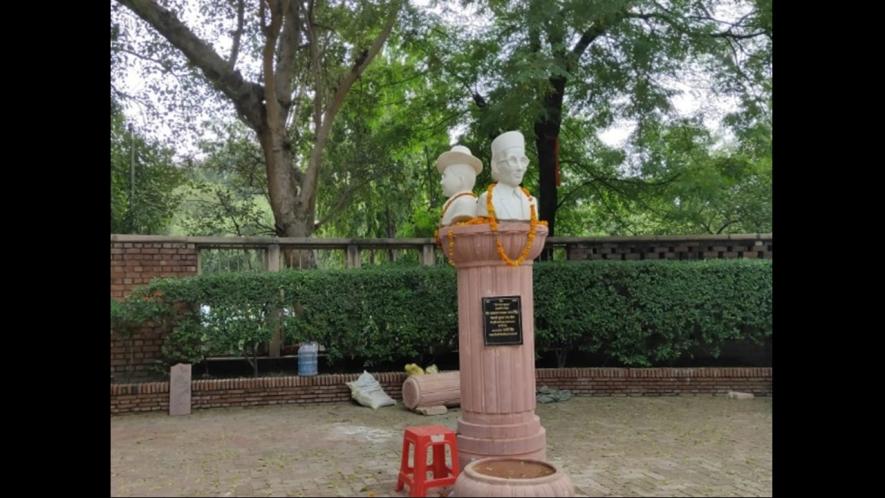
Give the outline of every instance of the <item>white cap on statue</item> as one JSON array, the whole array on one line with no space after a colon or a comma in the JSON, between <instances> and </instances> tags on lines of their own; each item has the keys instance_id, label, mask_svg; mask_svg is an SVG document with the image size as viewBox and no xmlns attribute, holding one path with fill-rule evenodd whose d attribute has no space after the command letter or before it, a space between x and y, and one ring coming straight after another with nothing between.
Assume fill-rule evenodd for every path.
<instances>
[{"instance_id":1,"label":"white cap on statue","mask_svg":"<svg viewBox=\"0 0 885 498\"><path fill-rule=\"evenodd\" d=\"M511 148L518 148L523 151L525 147L525 142L524 137L520 131L509 131L500 135L493 140L491 146L493 157Z\"/></svg>"},{"instance_id":2,"label":"white cap on statue","mask_svg":"<svg viewBox=\"0 0 885 498\"><path fill-rule=\"evenodd\" d=\"M441 154L437 160L436 166L440 173L443 173L447 167L456 164L465 164L473 167L473 168L478 175L482 169L482 162L472 154L468 147L457 145L450 150Z\"/></svg>"}]
</instances>

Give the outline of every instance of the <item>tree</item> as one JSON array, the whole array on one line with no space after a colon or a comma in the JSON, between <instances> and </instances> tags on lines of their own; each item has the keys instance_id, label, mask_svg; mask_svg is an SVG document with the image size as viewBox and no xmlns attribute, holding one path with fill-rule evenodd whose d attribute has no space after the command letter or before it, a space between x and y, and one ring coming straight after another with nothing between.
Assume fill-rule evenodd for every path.
<instances>
[{"instance_id":1,"label":"tree","mask_svg":"<svg viewBox=\"0 0 885 498\"><path fill-rule=\"evenodd\" d=\"M217 2L201 6L198 23L188 26L177 13L187 9L181 2L168 2L166 7L153 0L118 0L150 27L155 38L144 40L127 38L119 23L114 24L115 51L155 63L172 74L199 70L202 80L232 104L238 116L256 135L263 154L269 199L275 222L274 230L277 236L301 237L310 236L315 228L318 186L326 149L335 120L354 84L381 50L393 28L403 4L401 0L382 3L360 2L355 9L351 4L317 0L284 0ZM215 46L220 40L201 37L198 32L216 36L226 30L231 33L232 41L227 57L223 57ZM243 75L252 61L260 61L260 69L252 72L252 81ZM180 100L200 94L184 90Z\"/></svg>"},{"instance_id":2,"label":"tree","mask_svg":"<svg viewBox=\"0 0 885 498\"><path fill-rule=\"evenodd\" d=\"M203 160L190 162L186 171L189 177L185 198L175 216L175 226L189 235L213 235L262 236L275 235L273 216L270 211L266 176L262 172L264 160L261 150L250 138L248 128L237 121L227 125L214 126L216 135L221 136L221 140L202 143L200 148L205 155Z\"/></svg>"},{"instance_id":3,"label":"tree","mask_svg":"<svg viewBox=\"0 0 885 498\"><path fill-rule=\"evenodd\" d=\"M564 221L572 233L584 234L579 226L580 220L592 219L596 234L708 234L760 232L771 232L771 144L750 146L745 142L740 146L714 147L714 139L710 131L701 123L691 120L678 120L668 125L646 126L641 139L644 152L640 178L631 177L621 178L610 170L606 173L605 156L565 162L577 180L560 200L560 207L574 203L576 199L589 198L589 203L579 204L564 212Z\"/></svg>"},{"instance_id":4,"label":"tree","mask_svg":"<svg viewBox=\"0 0 885 498\"><path fill-rule=\"evenodd\" d=\"M316 201L321 215L315 223L315 233L327 236L374 237L431 236L439 216L439 207L443 201L434 161L439 152L448 149L447 129L453 119L464 113L459 91L437 76L438 69L428 58L434 23L429 19L413 25L406 35L392 38L385 49L352 88L347 105L340 111L332 132L336 139L327 145L320 182L323 186ZM200 144L206 159L193 162L189 170L194 181L176 223L190 234L207 235L211 234L262 235L273 234L272 217L264 210L267 200L266 177L256 173L263 160L260 148L249 139L247 128L240 123L209 125L213 135L221 138Z\"/></svg>"},{"instance_id":5,"label":"tree","mask_svg":"<svg viewBox=\"0 0 885 498\"><path fill-rule=\"evenodd\" d=\"M472 62L464 65L459 76L470 89L476 118L474 137L484 141L508 129L530 130L538 165L540 217L548 221L551 236L556 233L556 216L559 203L558 192L570 163L582 162L586 146L565 149L561 138L564 124L582 123L585 138L612 124L616 118L633 119L638 123L632 142L636 155L644 155L642 134L648 129L663 125L674 118L670 97L673 93L664 80L681 78L689 68L713 74L719 92L740 96L743 113L763 119L770 107L770 86L771 4L767 1L734 4L713 0L674 0L670 2L618 0L544 2L540 0L487 0L494 17L493 29L472 41ZM736 20L723 20L722 10L744 8ZM633 182L643 182L643 176L638 174Z\"/></svg>"},{"instance_id":6,"label":"tree","mask_svg":"<svg viewBox=\"0 0 885 498\"><path fill-rule=\"evenodd\" d=\"M136 233L151 234L164 233L182 197L174 190L185 181L181 170L174 165L172 151L144 138L130 130L118 105L112 100L111 128L111 233Z\"/></svg>"},{"instance_id":7,"label":"tree","mask_svg":"<svg viewBox=\"0 0 885 498\"><path fill-rule=\"evenodd\" d=\"M440 27L431 18L413 24L408 35L397 37L364 75L359 84L354 87L348 107L342 111L335 126L336 141L328 147L329 167L324 170L322 181L325 187L319 202L327 214L319 221L325 234L346 234L350 236L387 238L431 235L439 217L439 208L444 200L439 185L440 176L435 166L436 156L449 148L447 130L453 121L464 112L459 91L439 76L440 66L431 56Z\"/></svg>"}]
</instances>

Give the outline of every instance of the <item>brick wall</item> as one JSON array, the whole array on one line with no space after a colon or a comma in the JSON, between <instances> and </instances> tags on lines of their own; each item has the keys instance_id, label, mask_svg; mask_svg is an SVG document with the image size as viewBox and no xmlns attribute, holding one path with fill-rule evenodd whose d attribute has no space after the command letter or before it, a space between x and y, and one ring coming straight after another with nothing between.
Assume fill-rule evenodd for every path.
<instances>
[{"instance_id":1,"label":"brick wall","mask_svg":"<svg viewBox=\"0 0 885 498\"><path fill-rule=\"evenodd\" d=\"M115 299L125 298L132 291L134 287L145 284L155 277L180 277L197 275L198 251L194 243L157 241L141 242L115 240L115 236L111 236L111 297Z\"/></svg>"},{"instance_id":2,"label":"brick wall","mask_svg":"<svg viewBox=\"0 0 885 498\"><path fill-rule=\"evenodd\" d=\"M123 299L137 286L145 284L155 277L180 277L197 275L198 251L194 243L161 241L145 241L117 240L117 236L111 235L111 297L115 299ZM125 371L131 380L143 380L149 376L149 368L158 357L163 337L155 328L146 327L136 333L132 339L132 365L129 364L130 354L127 341L115 334L111 335L111 346L110 359L111 373L118 379ZM127 373L131 367L131 374Z\"/></svg>"},{"instance_id":3,"label":"brick wall","mask_svg":"<svg viewBox=\"0 0 885 498\"><path fill-rule=\"evenodd\" d=\"M747 392L760 396L767 396L771 394L771 368L721 367L711 368L582 368L536 369L536 385L570 390L577 395L606 396L650 396L673 395L723 395L730 391Z\"/></svg>"},{"instance_id":4,"label":"brick wall","mask_svg":"<svg viewBox=\"0 0 885 498\"><path fill-rule=\"evenodd\" d=\"M134 333L131 346L123 337L112 333L110 341L110 361L111 373L116 380L141 381L157 376L156 372L152 374L150 370L160 356L160 349L165 335L157 329L152 327L145 327Z\"/></svg>"},{"instance_id":5,"label":"brick wall","mask_svg":"<svg viewBox=\"0 0 885 498\"><path fill-rule=\"evenodd\" d=\"M716 395L723 395L732 390L763 396L771 395L771 368L565 368L561 369L536 369L536 382L539 387L543 385L560 389L570 389L575 395L606 396ZM193 409L238 406L343 402L350 400L350 390L344 383L356 380L360 374L328 374L309 377L281 377L196 380L192 382L192 405ZM169 395L169 382L154 382L138 384L111 384L111 414L147 411L168 411ZM407 376L399 371L373 374L392 398L401 400L401 387Z\"/></svg>"},{"instance_id":6,"label":"brick wall","mask_svg":"<svg viewBox=\"0 0 885 498\"><path fill-rule=\"evenodd\" d=\"M602 238L567 244L567 260L641 260L656 259L679 260L714 259L772 259L773 249L772 235L768 234L737 235L678 237L652 237Z\"/></svg>"},{"instance_id":7,"label":"brick wall","mask_svg":"<svg viewBox=\"0 0 885 498\"><path fill-rule=\"evenodd\" d=\"M326 374L308 377L277 377L200 380L192 380L192 409L203 408L260 405L320 403L330 403L350 400L350 390L344 383L354 381L361 375L355 374ZM169 382L153 382L137 384L111 384L111 414L142 411L168 411L169 395ZM401 401L401 387L406 378L405 372L385 372L373 374L388 395Z\"/></svg>"}]
</instances>

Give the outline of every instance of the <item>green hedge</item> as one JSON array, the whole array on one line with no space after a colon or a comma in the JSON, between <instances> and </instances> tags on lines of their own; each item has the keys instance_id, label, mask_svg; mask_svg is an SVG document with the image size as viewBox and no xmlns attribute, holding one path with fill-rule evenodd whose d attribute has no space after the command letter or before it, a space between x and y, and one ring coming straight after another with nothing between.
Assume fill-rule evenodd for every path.
<instances>
[{"instance_id":1,"label":"green hedge","mask_svg":"<svg viewBox=\"0 0 885 498\"><path fill-rule=\"evenodd\" d=\"M723 343L734 340L760 343L771 334L772 292L771 262L748 260L706 260L690 262L652 261L630 262L587 262L538 265L534 281L536 341L541 348L561 353L578 350L604 354L629 366L648 366L685 357L691 350L700 348L717 358Z\"/></svg>"},{"instance_id":2,"label":"green hedge","mask_svg":"<svg viewBox=\"0 0 885 498\"><path fill-rule=\"evenodd\" d=\"M275 327L281 327L287 342L316 341L324 345L331 363L347 358L373 363L419 359L422 355L447 353L457 348L457 305L455 272L447 267L379 268L332 271L285 271L277 273L243 273L213 274L181 279L160 279L134 292L124 306L147 307L159 315L155 320L170 324L164 351L166 365L179 361L197 362L207 354L236 353L254 357L260 344L269 340ZM771 261L736 260L701 261L569 262L535 264L534 275L536 350L557 351L564 360L565 352L579 350L604 354L626 365L643 366L683 357L698 346L717 356L720 345L733 339L760 342L771 333Z\"/></svg>"}]
</instances>

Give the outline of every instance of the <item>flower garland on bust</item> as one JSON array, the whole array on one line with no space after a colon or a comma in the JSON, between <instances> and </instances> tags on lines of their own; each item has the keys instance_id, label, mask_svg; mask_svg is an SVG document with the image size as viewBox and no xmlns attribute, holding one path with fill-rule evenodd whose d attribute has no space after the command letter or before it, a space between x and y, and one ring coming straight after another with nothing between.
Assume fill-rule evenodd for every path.
<instances>
[{"instance_id":1,"label":"flower garland on bust","mask_svg":"<svg viewBox=\"0 0 885 498\"><path fill-rule=\"evenodd\" d=\"M495 236L496 247L499 258L509 266L516 267L522 264L528 256L536 236L538 224L547 226L547 221L538 221L534 204L530 204L530 227L525 244L516 260L509 258L499 238L497 221L493 204L493 195L492 191L497 183L493 183L488 186L486 204L488 217L479 216L453 224L452 227L466 225L489 224L492 232ZM455 239L454 230L449 230L447 234L448 244L448 261L450 265L454 266ZM439 238L437 229L434 233L434 238L439 244L442 250L442 242ZM524 187L519 187L530 200L532 194ZM442 216L439 223L441 227ZM445 210L444 206L443 215Z\"/></svg>"},{"instance_id":2,"label":"flower garland on bust","mask_svg":"<svg viewBox=\"0 0 885 498\"><path fill-rule=\"evenodd\" d=\"M448 245L448 263L452 266L454 266L455 238L454 231L450 229L447 233ZM469 225L484 224L488 224L488 219L484 217L474 217L467 220L452 224L451 227ZM434 238L439 242L442 250L442 245L438 235L438 229L434 234Z\"/></svg>"},{"instance_id":3,"label":"flower garland on bust","mask_svg":"<svg viewBox=\"0 0 885 498\"><path fill-rule=\"evenodd\" d=\"M526 242L519 255L515 260L508 257L497 233L498 226L493 203L493 190L497 183L493 183L488 186L487 191L486 206L488 214L489 224L492 232L495 236L495 242L498 256L503 262L512 267L516 267L522 264L528 256L536 236L537 228L539 223L534 204L530 204L530 228L528 233ZM531 193L524 187L519 187L528 198L531 199ZM546 225L545 221L541 223Z\"/></svg>"}]
</instances>

